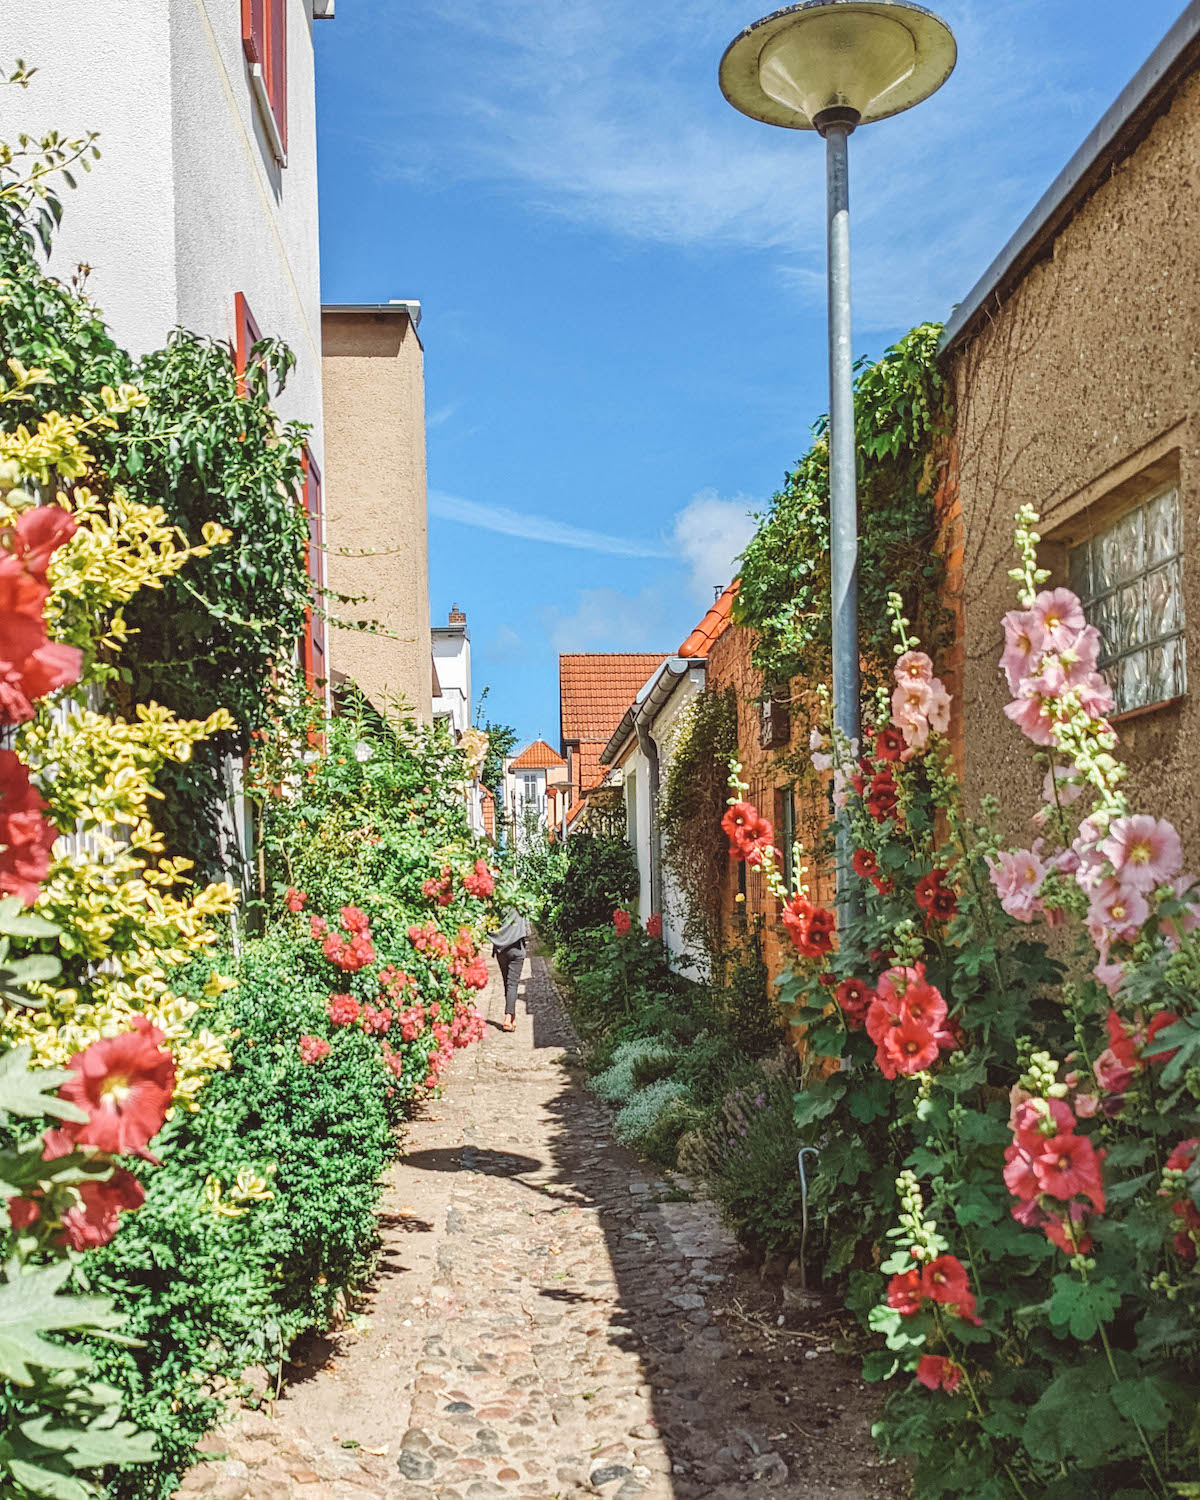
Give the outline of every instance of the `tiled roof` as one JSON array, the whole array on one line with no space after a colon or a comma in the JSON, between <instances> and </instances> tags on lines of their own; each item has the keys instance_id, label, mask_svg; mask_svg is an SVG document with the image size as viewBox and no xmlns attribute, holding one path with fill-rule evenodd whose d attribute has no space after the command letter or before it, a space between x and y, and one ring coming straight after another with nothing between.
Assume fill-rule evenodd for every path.
<instances>
[{"instance_id":1,"label":"tiled roof","mask_svg":"<svg viewBox=\"0 0 1200 1500\"><path fill-rule=\"evenodd\" d=\"M591 741L582 741L576 751L574 759L578 789L584 794L598 787L604 779L608 768L600 763L600 756L607 742Z\"/></svg>"},{"instance_id":2,"label":"tiled roof","mask_svg":"<svg viewBox=\"0 0 1200 1500\"><path fill-rule=\"evenodd\" d=\"M641 688L666 657L667 653L590 653L560 655L560 720L563 743L595 741L603 747Z\"/></svg>"},{"instance_id":3,"label":"tiled roof","mask_svg":"<svg viewBox=\"0 0 1200 1500\"><path fill-rule=\"evenodd\" d=\"M740 579L736 579L723 592L708 611L702 620L681 645L678 655L686 658L705 657L714 643L730 625L732 606L740 585Z\"/></svg>"},{"instance_id":4,"label":"tiled roof","mask_svg":"<svg viewBox=\"0 0 1200 1500\"><path fill-rule=\"evenodd\" d=\"M545 740L539 739L533 742L510 763L510 769L517 770L547 769L566 765L565 760Z\"/></svg>"}]
</instances>

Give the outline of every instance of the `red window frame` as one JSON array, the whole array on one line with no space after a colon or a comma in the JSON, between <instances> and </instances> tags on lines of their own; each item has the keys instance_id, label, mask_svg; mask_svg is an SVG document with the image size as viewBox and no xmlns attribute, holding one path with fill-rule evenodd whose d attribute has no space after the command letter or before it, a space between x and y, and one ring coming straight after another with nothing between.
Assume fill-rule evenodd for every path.
<instances>
[{"instance_id":1,"label":"red window frame","mask_svg":"<svg viewBox=\"0 0 1200 1500\"><path fill-rule=\"evenodd\" d=\"M327 633L325 616L321 611L325 584L324 552L322 546L323 515L321 473L307 446L302 455L303 475L302 496L308 531L308 542L306 550L306 568L310 581L312 602L306 611L301 646L302 666L309 689L328 679Z\"/></svg>"},{"instance_id":2,"label":"red window frame","mask_svg":"<svg viewBox=\"0 0 1200 1500\"><path fill-rule=\"evenodd\" d=\"M243 49L251 69L259 68L263 87L284 154L287 149L287 0L241 0L241 20Z\"/></svg>"},{"instance_id":3,"label":"red window frame","mask_svg":"<svg viewBox=\"0 0 1200 1500\"><path fill-rule=\"evenodd\" d=\"M235 327L234 356L238 395L244 397L246 393L246 375L249 365L251 351L255 343L261 340L262 336L244 293L237 291L235 295Z\"/></svg>"}]
</instances>

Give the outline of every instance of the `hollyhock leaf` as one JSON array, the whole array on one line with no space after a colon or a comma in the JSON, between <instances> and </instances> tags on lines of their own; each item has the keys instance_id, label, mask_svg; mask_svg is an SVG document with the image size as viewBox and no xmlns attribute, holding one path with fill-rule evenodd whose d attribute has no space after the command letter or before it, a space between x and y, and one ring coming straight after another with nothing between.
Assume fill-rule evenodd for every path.
<instances>
[{"instance_id":1,"label":"hollyhock leaf","mask_svg":"<svg viewBox=\"0 0 1200 1500\"><path fill-rule=\"evenodd\" d=\"M890 1379L900 1368L898 1359L888 1350L876 1350L868 1354L864 1359L861 1372L864 1379L873 1382Z\"/></svg>"},{"instance_id":2,"label":"hollyhock leaf","mask_svg":"<svg viewBox=\"0 0 1200 1500\"><path fill-rule=\"evenodd\" d=\"M89 1368L92 1359L83 1348L48 1342L42 1334L70 1330L100 1331L119 1326L124 1318L113 1312L113 1303L107 1298L58 1293L73 1271L73 1262L65 1260L52 1265L29 1269L0 1286L0 1374L17 1384L27 1386L33 1383L31 1366L49 1370Z\"/></svg>"},{"instance_id":3,"label":"hollyhock leaf","mask_svg":"<svg viewBox=\"0 0 1200 1500\"><path fill-rule=\"evenodd\" d=\"M1157 1034L1145 1050L1144 1055L1148 1058L1162 1052L1176 1051L1176 1055L1164 1066L1161 1076L1161 1086L1170 1088L1183 1079L1190 1069L1200 1064L1200 1017L1189 1016L1165 1028Z\"/></svg>"},{"instance_id":4,"label":"hollyhock leaf","mask_svg":"<svg viewBox=\"0 0 1200 1500\"><path fill-rule=\"evenodd\" d=\"M1108 1206L1125 1203L1135 1198L1140 1191L1153 1180L1157 1180L1157 1174L1151 1172L1142 1174L1113 1185L1106 1186L1106 1201Z\"/></svg>"},{"instance_id":5,"label":"hollyhock leaf","mask_svg":"<svg viewBox=\"0 0 1200 1500\"><path fill-rule=\"evenodd\" d=\"M1170 1421L1171 1409L1170 1402L1164 1394L1164 1387L1169 1392L1170 1388L1161 1377L1139 1376L1117 1382L1112 1386L1111 1395L1114 1404L1124 1417L1150 1432L1164 1431Z\"/></svg>"},{"instance_id":6,"label":"hollyhock leaf","mask_svg":"<svg viewBox=\"0 0 1200 1500\"><path fill-rule=\"evenodd\" d=\"M1045 1305L1048 1317L1053 1324L1067 1327L1072 1337L1081 1340L1091 1339L1102 1325L1111 1321L1122 1299L1122 1294L1111 1279L1084 1283L1072 1275L1061 1274L1054 1277L1055 1292Z\"/></svg>"},{"instance_id":7,"label":"hollyhock leaf","mask_svg":"<svg viewBox=\"0 0 1200 1500\"><path fill-rule=\"evenodd\" d=\"M931 1178L941 1172L945 1164L945 1156L925 1146L917 1146L905 1160L905 1166L911 1168L920 1178Z\"/></svg>"},{"instance_id":8,"label":"hollyhock leaf","mask_svg":"<svg viewBox=\"0 0 1200 1500\"><path fill-rule=\"evenodd\" d=\"M793 1119L796 1126L800 1129L833 1113L845 1092L844 1088L829 1087L827 1091L819 1089L808 1089L797 1095Z\"/></svg>"},{"instance_id":9,"label":"hollyhock leaf","mask_svg":"<svg viewBox=\"0 0 1200 1500\"><path fill-rule=\"evenodd\" d=\"M954 1211L958 1223L964 1227L977 1226L987 1226L997 1223L1007 1212L1007 1205L1001 1210L995 1196L982 1186L972 1185L963 1185L957 1191L954 1202Z\"/></svg>"},{"instance_id":10,"label":"hollyhock leaf","mask_svg":"<svg viewBox=\"0 0 1200 1500\"><path fill-rule=\"evenodd\" d=\"M891 1089L886 1080L880 1077L870 1079L861 1086L852 1090L849 1097L848 1106L851 1115L860 1122L867 1123L889 1112L891 1104Z\"/></svg>"},{"instance_id":11,"label":"hollyhock leaf","mask_svg":"<svg viewBox=\"0 0 1200 1500\"><path fill-rule=\"evenodd\" d=\"M1112 1401L1109 1389L1111 1374L1103 1359L1093 1359L1082 1365L1066 1370L1049 1384L1029 1414L1022 1434L1025 1447L1033 1458L1058 1465L1075 1456L1084 1456L1092 1463L1125 1444L1129 1435L1136 1436L1123 1420Z\"/></svg>"},{"instance_id":12,"label":"hollyhock leaf","mask_svg":"<svg viewBox=\"0 0 1200 1500\"><path fill-rule=\"evenodd\" d=\"M31 1070L28 1066L32 1048L24 1044L0 1055L0 1110L25 1117L38 1118L48 1115L76 1123L87 1122L88 1114L74 1105L57 1097L54 1091L74 1075L68 1070L52 1069Z\"/></svg>"}]
</instances>

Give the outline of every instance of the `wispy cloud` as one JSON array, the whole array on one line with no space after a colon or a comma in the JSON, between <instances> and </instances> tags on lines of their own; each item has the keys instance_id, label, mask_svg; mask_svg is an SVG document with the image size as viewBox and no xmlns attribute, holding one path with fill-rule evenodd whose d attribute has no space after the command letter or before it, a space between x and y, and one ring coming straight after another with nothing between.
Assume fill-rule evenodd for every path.
<instances>
[{"instance_id":1,"label":"wispy cloud","mask_svg":"<svg viewBox=\"0 0 1200 1500\"><path fill-rule=\"evenodd\" d=\"M426 430L436 429L452 419L460 409L461 402L453 401L441 405L426 414Z\"/></svg>"},{"instance_id":2,"label":"wispy cloud","mask_svg":"<svg viewBox=\"0 0 1200 1500\"><path fill-rule=\"evenodd\" d=\"M425 0L422 63L413 70L404 156L395 169L410 172L424 133L436 133L438 151L428 153L428 171L444 184L456 177L506 184L536 209L627 239L763 252L798 299L816 303L823 297L824 161L818 139L763 126L734 113L717 92L716 65L724 46L762 8L737 0L630 0L497 0L487 6ZM960 65L945 88L917 110L857 135L852 146L859 326L894 327L945 313L969 288L1059 162L1061 146L1046 130L1076 112L1083 126L1097 102L1063 85L1045 0L943 0L960 45ZM453 68L436 63L453 49Z\"/></svg>"},{"instance_id":3,"label":"wispy cloud","mask_svg":"<svg viewBox=\"0 0 1200 1500\"><path fill-rule=\"evenodd\" d=\"M517 511L507 507L482 503L434 490L429 493L429 512L439 518L530 541L632 558L663 558L672 556L671 549L662 544L636 538L618 536L585 529L547 517Z\"/></svg>"},{"instance_id":4,"label":"wispy cloud","mask_svg":"<svg viewBox=\"0 0 1200 1500\"><path fill-rule=\"evenodd\" d=\"M553 651L649 651L674 649L681 635L670 591L657 586L648 586L633 595L608 587L580 589L573 612L549 605L538 605L537 615Z\"/></svg>"},{"instance_id":5,"label":"wispy cloud","mask_svg":"<svg viewBox=\"0 0 1200 1500\"><path fill-rule=\"evenodd\" d=\"M691 594L697 603L707 606L712 601L714 587L727 585L736 574L736 561L756 529L750 512L760 503L744 495L724 500L712 488L698 493L675 517L673 536L676 552L689 569Z\"/></svg>"}]
</instances>

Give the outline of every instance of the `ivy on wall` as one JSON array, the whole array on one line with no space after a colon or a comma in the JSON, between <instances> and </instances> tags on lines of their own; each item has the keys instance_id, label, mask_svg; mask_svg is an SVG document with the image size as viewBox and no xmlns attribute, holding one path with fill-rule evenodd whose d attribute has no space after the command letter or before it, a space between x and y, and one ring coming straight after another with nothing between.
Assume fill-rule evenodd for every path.
<instances>
[{"instance_id":1,"label":"ivy on wall","mask_svg":"<svg viewBox=\"0 0 1200 1500\"><path fill-rule=\"evenodd\" d=\"M860 362L855 388L859 523L859 617L867 688L875 665L886 669L892 658L886 603L888 592L900 592L910 618L921 622L927 640L937 627L935 595L942 565L931 549L934 533L932 442L946 427L946 388L936 360L941 325L929 323L917 326L873 363ZM756 629L753 662L769 685L798 676L821 682L829 676L830 572L828 417L815 424L813 444L774 496L741 560L741 586L734 605L734 621Z\"/></svg>"}]
</instances>

